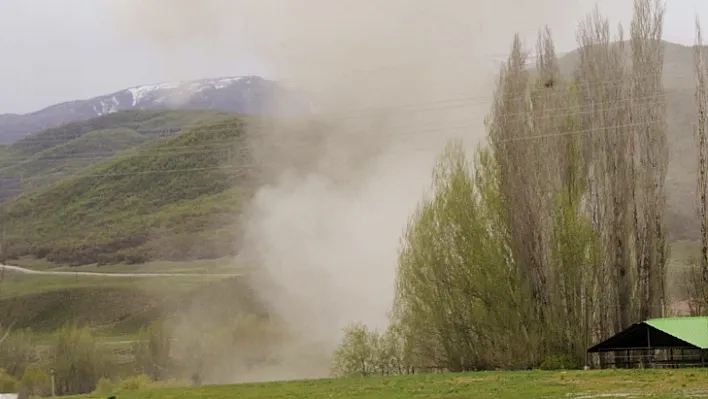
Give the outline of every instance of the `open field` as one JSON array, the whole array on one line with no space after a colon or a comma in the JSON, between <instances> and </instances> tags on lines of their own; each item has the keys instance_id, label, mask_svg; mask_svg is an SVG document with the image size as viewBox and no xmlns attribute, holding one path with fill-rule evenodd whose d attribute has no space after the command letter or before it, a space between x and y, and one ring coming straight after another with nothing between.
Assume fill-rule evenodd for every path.
<instances>
[{"instance_id":1,"label":"open field","mask_svg":"<svg viewBox=\"0 0 708 399\"><path fill-rule=\"evenodd\" d=\"M486 372L462 374L432 374L398 377L280 382L183 388L158 389L128 392L121 392L116 396L122 399L166 399L287 398L320 399L338 398L379 399L440 398L516 398L561 398L574 399L644 397L658 399L690 397L708 397L708 370L621 370L549 372L538 371L520 372ZM90 395L81 398L102 398L106 396Z\"/></svg>"},{"instance_id":2,"label":"open field","mask_svg":"<svg viewBox=\"0 0 708 399\"><path fill-rule=\"evenodd\" d=\"M250 269L233 257L187 261L154 261L136 264L116 264L100 266L96 264L77 266L56 265L43 259L26 257L11 261L11 265L39 271L66 272L93 272L109 274L118 273L164 273L195 274L194 279L173 278L165 280L166 284L156 279L129 278L121 279L98 276L38 276L30 276L9 272L0 292L0 296L8 296L72 287L117 285L124 286L136 285L147 289L163 287L169 290L182 287L190 288L197 284L201 284L197 277L210 281L217 279L219 274L247 274ZM681 286L684 282L684 273L696 262L700 250L699 243L695 241L679 240L671 244L670 258L668 268L668 283L673 298L682 295Z\"/></svg>"},{"instance_id":3,"label":"open field","mask_svg":"<svg viewBox=\"0 0 708 399\"><path fill-rule=\"evenodd\" d=\"M74 267L64 266L57 266L44 260L25 258L11 262L12 265L43 272L67 272L61 275L37 274L24 274L6 268L0 290L0 298L4 298L62 290L81 288L131 288L159 295L181 293L224 278L223 274L239 274L247 271L243 268L237 267L232 257L225 258L180 262L158 261L139 264L121 264L106 266L91 265ZM157 277L141 276L110 276L119 273L133 273L140 274L147 273L163 274L177 273L185 276L161 276ZM95 275L80 275L84 272L93 273L105 273L107 276Z\"/></svg>"},{"instance_id":4,"label":"open field","mask_svg":"<svg viewBox=\"0 0 708 399\"><path fill-rule=\"evenodd\" d=\"M30 257L23 257L23 258L9 262L11 265L18 266L34 270L45 271L93 272L110 273L183 273L206 274L218 274L237 273L244 268L238 265L233 257L224 257L216 259L210 259L178 262L176 261L157 261L135 264L117 264L100 266L95 264L80 266L69 266L63 265L59 266L43 259L38 259Z\"/></svg>"},{"instance_id":5,"label":"open field","mask_svg":"<svg viewBox=\"0 0 708 399\"><path fill-rule=\"evenodd\" d=\"M200 302L203 298L215 295L226 298L243 293L238 277L232 277L237 281L220 283L228 278L218 274L214 271L228 271L233 274L232 263L224 260L191 262L159 262L154 265L121 265L108 267L112 272L135 273L188 273L181 276L151 276L147 277L106 275L83 275L70 273L74 271L89 272L90 268L73 268L65 275L26 274L6 269L0 289L0 318L14 322L18 328L31 328L38 333L50 332L68 322L74 321L91 326L108 336L130 334L170 309L177 311L195 301ZM222 299L213 298L218 304ZM237 300L233 305L238 309ZM52 268L44 270L59 271ZM99 266L96 271L103 271ZM207 270L211 273L200 272Z\"/></svg>"},{"instance_id":6,"label":"open field","mask_svg":"<svg viewBox=\"0 0 708 399\"><path fill-rule=\"evenodd\" d=\"M82 288L89 288L102 289L115 288L136 289L158 295L184 292L201 286L206 283L220 280L224 277L195 273L191 276L139 277L93 276L74 275L70 273L63 275L29 275L7 271L5 275L0 295L3 298L15 297L61 290L68 290Z\"/></svg>"},{"instance_id":7,"label":"open field","mask_svg":"<svg viewBox=\"0 0 708 399\"><path fill-rule=\"evenodd\" d=\"M219 274L250 273L234 257L227 257L218 259L183 262L159 261L133 265L123 264L102 266L92 265L73 267L57 266L43 260L24 258L13 264L35 270L57 272L69 272L64 275L33 275L6 270L0 292L0 315L3 319L12 318L22 327L32 327L37 333L48 332L71 320L79 320L95 327L108 326L108 330L99 328L106 336L129 334L155 318L166 305L179 302L180 298L190 297L208 284L224 280ZM684 314L688 311L683 305L685 272L690 268L691 261L698 253L699 247L693 241L677 241L672 246L668 280L669 291L673 302L669 313ZM134 277L92 275L87 276L71 272L128 273L186 273L186 276Z\"/></svg>"}]
</instances>

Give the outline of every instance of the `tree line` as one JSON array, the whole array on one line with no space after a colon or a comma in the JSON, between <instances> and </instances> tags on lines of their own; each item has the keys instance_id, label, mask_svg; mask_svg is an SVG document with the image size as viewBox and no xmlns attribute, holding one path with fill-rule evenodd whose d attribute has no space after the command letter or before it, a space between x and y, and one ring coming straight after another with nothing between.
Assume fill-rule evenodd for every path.
<instances>
[{"instance_id":1,"label":"tree line","mask_svg":"<svg viewBox=\"0 0 708 399\"><path fill-rule=\"evenodd\" d=\"M639 321L664 316L669 302L666 285L669 251L665 218L666 203L665 182L669 158L666 97L662 82L664 59L663 28L664 8L660 0L635 0L633 17L627 39L621 26L613 37L608 19L596 9L578 24L577 64L572 74L562 74L549 28L538 33L535 70L529 70L519 36L514 37L509 57L501 69L486 127L488 140L469 158L460 141L448 143L434 169L431 189L411 217L403 237L396 274L396 294L387 331L379 333L357 324L351 325L334 357L333 371L338 375L396 374L424 370L470 371L487 369L576 368L590 364L585 351L594 342L605 339ZM702 229L701 260L686 285L691 293L692 313L705 315L708 296L708 146L707 135L708 75L698 22L695 55L697 117L696 136L699 149L697 192Z\"/></svg>"},{"instance_id":2,"label":"tree line","mask_svg":"<svg viewBox=\"0 0 708 399\"><path fill-rule=\"evenodd\" d=\"M0 392L21 392L34 397L59 396L91 393L104 394L115 394L122 391L161 387L196 386L206 383L229 382L239 375L254 369L263 369L277 363L286 332L279 323L245 315L225 323L191 327L189 333L181 332L174 321L158 320L144 327L136 334L124 337L131 342L110 342L87 327L69 324L48 336L23 329L12 330L0 344Z\"/></svg>"}]
</instances>

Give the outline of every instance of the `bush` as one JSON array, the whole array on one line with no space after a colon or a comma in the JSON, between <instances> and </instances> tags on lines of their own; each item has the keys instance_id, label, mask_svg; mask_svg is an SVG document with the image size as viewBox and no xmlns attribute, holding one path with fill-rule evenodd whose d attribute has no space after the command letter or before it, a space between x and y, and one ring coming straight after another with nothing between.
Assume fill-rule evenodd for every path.
<instances>
[{"instance_id":1,"label":"bush","mask_svg":"<svg viewBox=\"0 0 708 399\"><path fill-rule=\"evenodd\" d=\"M93 393L95 395L99 395L103 396L116 394L123 391L137 391L158 388L176 388L190 386L189 381L173 379L161 381L153 381L147 374L138 375L126 378L119 381L114 381L108 378L104 377L99 380Z\"/></svg>"},{"instance_id":2,"label":"bush","mask_svg":"<svg viewBox=\"0 0 708 399\"><path fill-rule=\"evenodd\" d=\"M21 383L22 388L31 396L45 396L51 393L51 379L48 373L44 370L36 366L32 365L25 368Z\"/></svg>"},{"instance_id":3,"label":"bush","mask_svg":"<svg viewBox=\"0 0 708 399\"><path fill-rule=\"evenodd\" d=\"M39 355L36 348L36 341L31 331L27 330L16 330L11 333L0 346L0 359L2 359L2 365L5 369L7 373L17 378L22 377L28 365L36 363L39 359Z\"/></svg>"},{"instance_id":4,"label":"bush","mask_svg":"<svg viewBox=\"0 0 708 399\"><path fill-rule=\"evenodd\" d=\"M68 395L89 393L95 390L98 379L102 376L103 366L100 353L98 349L96 340L88 329L78 327L74 325L69 325L56 332L49 353L50 364L55 371L56 394L61 395Z\"/></svg>"},{"instance_id":5,"label":"bush","mask_svg":"<svg viewBox=\"0 0 708 399\"><path fill-rule=\"evenodd\" d=\"M119 389L123 391L136 391L140 390L147 389L153 386L153 382L150 377L142 373L141 375L130 377L121 381L119 384Z\"/></svg>"},{"instance_id":6,"label":"bush","mask_svg":"<svg viewBox=\"0 0 708 399\"><path fill-rule=\"evenodd\" d=\"M572 356L568 355L549 355L541 362L540 367L543 370L566 370L575 369L579 368L577 362Z\"/></svg>"},{"instance_id":7,"label":"bush","mask_svg":"<svg viewBox=\"0 0 708 399\"><path fill-rule=\"evenodd\" d=\"M18 392L21 386L21 385L18 379L7 373L6 369L0 369L0 392L6 392L10 393L14 392Z\"/></svg>"},{"instance_id":8,"label":"bush","mask_svg":"<svg viewBox=\"0 0 708 399\"><path fill-rule=\"evenodd\" d=\"M178 388L190 386L191 382L189 380L181 379L175 379L173 378L165 381L155 382L152 385L157 388Z\"/></svg>"},{"instance_id":9,"label":"bush","mask_svg":"<svg viewBox=\"0 0 708 399\"><path fill-rule=\"evenodd\" d=\"M99 395L108 395L116 393L117 388L118 384L117 384L110 379L103 376L96 384L96 388L92 394Z\"/></svg>"},{"instance_id":10,"label":"bush","mask_svg":"<svg viewBox=\"0 0 708 399\"><path fill-rule=\"evenodd\" d=\"M365 325L359 324L354 324L345 328L343 341L335 352L331 371L334 377L362 377L376 375L392 375L401 374L405 372L402 356L402 348L400 344L398 335L390 328L383 334L373 331L369 331Z\"/></svg>"},{"instance_id":11,"label":"bush","mask_svg":"<svg viewBox=\"0 0 708 399\"><path fill-rule=\"evenodd\" d=\"M167 379L172 368L170 336L162 322L154 322L146 328L141 329L138 341L133 346L133 352L136 363L140 370L153 380L157 381Z\"/></svg>"}]
</instances>

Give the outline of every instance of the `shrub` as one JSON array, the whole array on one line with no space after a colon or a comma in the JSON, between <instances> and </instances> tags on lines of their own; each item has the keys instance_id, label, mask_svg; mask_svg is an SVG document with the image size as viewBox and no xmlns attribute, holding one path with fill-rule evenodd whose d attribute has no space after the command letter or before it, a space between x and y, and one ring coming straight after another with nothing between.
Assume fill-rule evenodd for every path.
<instances>
[{"instance_id":1,"label":"shrub","mask_svg":"<svg viewBox=\"0 0 708 399\"><path fill-rule=\"evenodd\" d=\"M20 383L18 379L7 373L6 369L0 369L0 392L18 392L20 387Z\"/></svg>"},{"instance_id":2,"label":"shrub","mask_svg":"<svg viewBox=\"0 0 708 399\"><path fill-rule=\"evenodd\" d=\"M36 366L32 365L25 368L21 381L22 388L31 396L45 396L51 392L51 380L49 374L44 370Z\"/></svg>"},{"instance_id":3,"label":"shrub","mask_svg":"<svg viewBox=\"0 0 708 399\"><path fill-rule=\"evenodd\" d=\"M2 359L2 364L7 373L17 378L22 377L27 366L31 364L36 363L39 359L34 336L30 330L16 330L11 333L0 346L0 359Z\"/></svg>"},{"instance_id":4,"label":"shrub","mask_svg":"<svg viewBox=\"0 0 708 399\"><path fill-rule=\"evenodd\" d=\"M577 369L578 365L576 361L572 356L568 355L549 355L541 362L540 367L543 370L560 370Z\"/></svg>"},{"instance_id":5,"label":"shrub","mask_svg":"<svg viewBox=\"0 0 708 399\"><path fill-rule=\"evenodd\" d=\"M335 351L332 369L332 374L337 377L353 377L358 376L363 377L372 375L376 373L380 339L379 334L374 331L369 331L365 325L359 324L355 324L346 327L344 331L344 338L339 348Z\"/></svg>"},{"instance_id":6,"label":"shrub","mask_svg":"<svg viewBox=\"0 0 708 399\"><path fill-rule=\"evenodd\" d=\"M172 361L170 355L171 350L170 337L163 323L159 322L154 322L146 328L141 329L139 336L138 342L133 345L133 352L137 366L154 381L167 379L172 368Z\"/></svg>"},{"instance_id":7,"label":"shrub","mask_svg":"<svg viewBox=\"0 0 708 399\"><path fill-rule=\"evenodd\" d=\"M91 393L95 388L98 380L102 375L103 367L100 353L97 347L97 342L88 328L80 328L74 325L68 325L55 333L53 342L49 351L50 366L54 368L57 394L62 395Z\"/></svg>"},{"instance_id":8,"label":"shrub","mask_svg":"<svg viewBox=\"0 0 708 399\"><path fill-rule=\"evenodd\" d=\"M119 382L119 389L125 391L136 391L140 390L147 389L153 386L153 382L150 377L142 373L141 375L130 377Z\"/></svg>"}]
</instances>

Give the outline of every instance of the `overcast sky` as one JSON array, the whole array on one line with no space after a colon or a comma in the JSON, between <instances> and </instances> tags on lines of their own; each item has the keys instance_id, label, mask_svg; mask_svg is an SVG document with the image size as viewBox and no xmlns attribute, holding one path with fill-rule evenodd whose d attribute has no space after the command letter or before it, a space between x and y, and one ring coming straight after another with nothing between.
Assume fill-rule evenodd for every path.
<instances>
[{"instance_id":1,"label":"overcast sky","mask_svg":"<svg viewBox=\"0 0 708 399\"><path fill-rule=\"evenodd\" d=\"M270 75L269 66L262 63L253 54L232 54L216 57L205 55L202 42L188 43L171 48L168 55L153 42L128 33L131 22L125 18L116 18L115 2L124 0L0 0L0 51L4 62L0 63L0 113L32 111L58 102L100 95L132 86L168 80L248 74ZM708 30L708 0L668 0L664 39L690 45L693 40L693 22L695 13L699 14L704 25ZM598 0L601 10L615 21L628 21L631 0ZM229 40L239 40L235 31L221 30L218 46L227 49ZM569 34L562 46L566 47L573 41ZM591 0L567 0L585 4L591 4ZM195 2L208 0L181 0ZM282 0L296 2L309 0ZM135 25L148 23L135 21Z\"/></svg>"}]
</instances>

